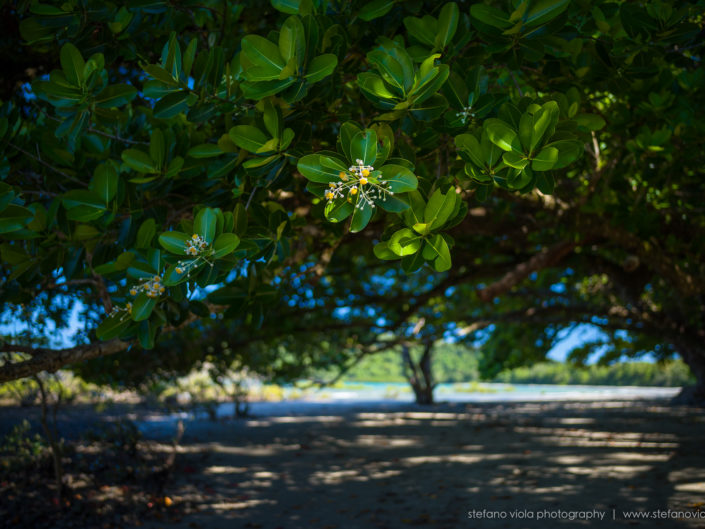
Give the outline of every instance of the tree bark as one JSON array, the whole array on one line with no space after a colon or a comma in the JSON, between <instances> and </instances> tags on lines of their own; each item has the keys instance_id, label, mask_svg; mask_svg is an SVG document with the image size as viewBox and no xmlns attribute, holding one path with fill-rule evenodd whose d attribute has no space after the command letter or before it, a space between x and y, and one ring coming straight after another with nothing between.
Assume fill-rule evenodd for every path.
<instances>
[{"instance_id":1,"label":"tree bark","mask_svg":"<svg viewBox=\"0 0 705 529\"><path fill-rule=\"evenodd\" d=\"M577 245L575 242L561 242L549 248L544 248L538 253L525 262L521 263L498 280L477 291L479 298L483 301L488 302L492 301L495 297L502 295L528 277L534 272L554 265L574 250Z\"/></svg>"},{"instance_id":2,"label":"tree bark","mask_svg":"<svg viewBox=\"0 0 705 529\"><path fill-rule=\"evenodd\" d=\"M674 400L676 403L689 404L701 404L705 403L705 352L691 346L682 344L677 345L679 353L683 360L690 368L696 379L696 386L684 387Z\"/></svg>"},{"instance_id":3,"label":"tree bark","mask_svg":"<svg viewBox=\"0 0 705 529\"><path fill-rule=\"evenodd\" d=\"M54 372L67 364L118 353L128 348L130 343L116 339L95 344L84 345L63 349L55 349L37 348L8 344L1 344L0 352L30 354L32 358L19 362L11 363L6 360L0 368L0 383L34 375L42 371Z\"/></svg>"},{"instance_id":4,"label":"tree bark","mask_svg":"<svg viewBox=\"0 0 705 529\"><path fill-rule=\"evenodd\" d=\"M434 403L434 392L435 386L432 376L432 355L433 343L427 343L418 364L415 363L411 355L408 345L402 345L402 356L405 367L405 373L415 395L415 400L417 404L424 405L430 405Z\"/></svg>"}]
</instances>

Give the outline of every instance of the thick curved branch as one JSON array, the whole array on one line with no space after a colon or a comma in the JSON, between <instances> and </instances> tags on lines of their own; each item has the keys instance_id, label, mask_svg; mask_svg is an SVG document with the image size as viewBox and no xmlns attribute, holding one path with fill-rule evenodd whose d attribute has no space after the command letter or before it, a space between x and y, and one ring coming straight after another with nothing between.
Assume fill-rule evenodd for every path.
<instances>
[{"instance_id":1,"label":"thick curved branch","mask_svg":"<svg viewBox=\"0 0 705 529\"><path fill-rule=\"evenodd\" d=\"M483 301L488 302L511 289L525 279L534 272L554 265L574 250L577 245L575 242L561 242L549 248L545 248L525 262L519 264L515 268L508 272L499 280L477 291L479 298Z\"/></svg>"},{"instance_id":2,"label":"thick curved branch","mask_svg":"<svg viewBox=\"0 0 705 529\"><path fill-rule=\"evenodd\" d=\"M21 352L32 355L30 359L15 363L5 362L0 368L0 383L6 382L35 374L42 371L53 372L68 364L117 353L126 349L130 346L130 342L125 342L118 339L95 344L83 345L62 349L34 348L9 344L3 344L0 348L0 352L11 353Z\"/></svg>"}]
</instances>

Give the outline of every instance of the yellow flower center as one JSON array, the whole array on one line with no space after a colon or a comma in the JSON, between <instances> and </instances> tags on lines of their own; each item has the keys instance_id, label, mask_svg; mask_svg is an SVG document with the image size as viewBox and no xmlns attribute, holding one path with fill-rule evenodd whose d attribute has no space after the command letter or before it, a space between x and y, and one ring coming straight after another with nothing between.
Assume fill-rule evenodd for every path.
<instances>
[{"instance_id":1,"label":"yellow flower center","mask_svg":"<svg viewBox=\"0 0 705 529\"><path fill-rule=\"evenodd\" d=\"M362 185L364 185L368 183L368 181L364 176L360 178L359 183Z\"/></svg>"},{"instance_id":2,"label":"yellow flower center","mask_svg":"<svg viewBox=\"0 0 705 529\"><path fill-rule=\"evenodd\" d=\"M369 176L370 172L368 169L363 169L361 172L362 176L365 177Z\"/></svg>"}]
</instances>

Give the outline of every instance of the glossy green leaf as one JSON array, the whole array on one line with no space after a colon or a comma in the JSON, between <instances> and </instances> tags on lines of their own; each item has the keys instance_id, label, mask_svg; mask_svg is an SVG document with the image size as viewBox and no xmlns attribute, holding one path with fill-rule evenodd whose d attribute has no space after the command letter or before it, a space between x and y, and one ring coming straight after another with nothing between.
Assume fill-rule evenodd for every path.
<instances>
[{"instance_id":1,"label":"glossy green leaf","mask_svg":"<svg viewBox=\"0 0 705 529\"><path fill-rule=\"evenodd\" d=\"M157 298L148 297L145 292L140 292L135 299L132 306L132 320L138 322L148 319L157 303Z\"/></svg>"},{"instance_id":2,"label":"glossy green leaf","mask_svg":"<svg viewBox=\"0 0 705 529\"><path fill-rule=\"evenodd\" d=\"M207 243L211 244L215 238L217 221L217 215L214 209L207 207L201 209L197 214L194 220L194 233L199 235L204 238Z\"/></svg>"},{"instance_id":3,"label":"glossy green leaf","mask_svg":"<svg viewBox=\"0 0 705 529\"><path fill-rule=\"evenodd\" d=\"M306 51L306 46L304 28L298 16L291 16L286 19L280 30L279 37L279 51L281 56L285 62L293 58L299 68L304 62Z\"/></svg>"},{"instance_id":4,"label":"glossy green leaf","mask_svg":"<svg viewBox=\"0 0 705 529\"><path fill-rule=\"evenodd\" d=\"M95 98L95 103L98 107L107 108L124 106L134 99L138 92L136 88L127 84L115 84L107 87L98 94Z\"/></svg>"},{"instance_id":5,"label":"glossy green leaf","mask_svg":"<svg viewBox=\"0 0 705 529\"><path fill-rule=\"evenodd\" d=\"M435 44L437 48L442 49L446 47L451 41L456 32L459 20L460 13L457 4L454 2L449 2L443 6L438 17L438 23L437 34L435 38Z\"/></svg>"},{"instance_id":6,"label":"glossy green leaf","mask_svg":"<svg viewBox=\"0 0 705 529\"><path fill-rule=\"evenodd\" d=\"M351 162L357 163L358 159L362 160L365 165L372 165L375 163L377 154L377 136L374 130L370 129L366 129L355 134L351 140L350 145L350 152Z\"/></svg>"},{"instance_id":7,"label":"glossy green leaf","mask_svg":"<svg viewBox=\"0 0 705 529\"><path fill-rule=\"evenodd\" d=\"M107 163L97 165L89 187L96 195L102 199L103 203L107 206L117 193L119 178L117 173L112 165Z\"/></svg>"},{"instance_id":8,"label":"glossy green leaf","mask_svg":"<svg viewBox=\"0 0 705 529\"><path fill-rule=\"evenodd\" d=\"M269 140L263 132L256 127L249 125L239 125L230 129L229 134L232 141L239 147L253 153L261 149L267 142Z\"/></svg>"},{"instance_id":9,"label":"glossy green leaf","mask_svg":"<svg viewBox=\"0 0 705 529\"><path fill-rule=\"evenodd\" d=\"M350 227L350 231L353 233L359 232L365 228L371 219L374 212L370 205L365 201L359 198L352 212Z\"/></svg>"},{"instance_id":10,"label":"glossy green leaf","mask_svg":"<svg viewBox=\"0 0 705 529\"><path fill-rule=\"evenodd\" d=\"M387 243L389 250L401 257L415 253L420 249L423 243L423 238L410 229L408 228L404 228L394 233Z\"/></svg>"},{"instance_id":11,"label":"glossy green leaf","mask_svg":"<svg viewBox=\"0 0 705 529\"><path fill-rule=\"evenodd\" d=\"M337 57L332 54L324 54L316 57L311 61L307 68L305 78L308 82L313 83L317 82L332 74L337 65Z\"/></svg>"},{"instance_id":12,"label":"glossy green leaf","mask_svg":"<svg viewBox=\"0 0 705 529\"><path fill-rule=\"evenodd\" d=\"M369 21L384 16L391 10L395 3L395 0L373 0L363 5L358 14L359 18L364 21Z\"/></svg>"},{"instance_id":13,"label":"glossy green leaf","mask_svg":"<svg viewBox=\"0 0 705 529\"><path fill-rule=\"evenodd\" d=\"M558 149L554 147L546 147L540 151L540 153L533 158L531 165L532 170L537 171L546 171L551 169L555 166L558 159Z\"/></svg>"},{"instance_id":14,"label":"glossy green leaf","mask_svg":"<svg viewBox=\"0 0 705 529\"><path fill-rule=\"evenodd\" d=\"M34 214L31 210L21 206L11 204L4 209L0 214L0 233L8 233L22 229L32 221Z\"/></svg>"},{"instance_id":15,"label":"glossy green leaf","mask_svg":"<svg viewBox=\"0 0 705 529\"><path fill-rule=\"evenodd\" d=\"M168 94L159 100L154 107L154 117L161 119L169 119L174 117L183 112L188 111L188 101L189 93L186 91L181 91Z\"/></svg>"},{"instance_id":16,"label":"glossy green leaf","mask_svg":"<svg viewBox=\"0 0 705 529\"><path fill-rule=\"evenodd\" d=\"M504 151L514 150L518 152L522 152L520 143L516 131L513 129L503 121L495 118L491 118L484 121L484 128L490 141Z\"/></svg>"},{"instance_id":17,"label":"glossy green leaf","mask_svg":"<svg viewBox=\"0 0 705 529\"><path fill-rule=\"evenodd\" d=\"M309 180L313 182L326 183L337 181L341 178L339 175L340 171L330 167L326 167L322 164L320 155L316 154L312 154L301 157L297 164L297 170Z\"/></svg>"},{"instance_id":18,"label":"glossy green leaf","mask_svg":"<svg viewBox=\"0 0 705 529\"><path fill-rule=\"evenodd\" d=\"M381 169L382 179L389 184L390 190L395 193L401 193L415 190L418 186L418 180L412 171L405 167L393 164L386 164Z\"/></svg>"},{"instance_id":19,"label":"glossy green leaf","mask_svg":"<svg viewBox=\"0 0 705 529\"><path fill-rule=\"evenodd\" d=\"M160 234L159 239L160 245L166 250L173 254L180 256L186 256L186 241L192 238L188 234L178 231L170 231Z\"/></svg>"},{"instance_id":20,"label":"glossy green leaf","mask_svg":"<svg viewBox=\"0 0 705 529\"><path fill-rule=\"evenodd\" d=\"M83 74L85 66L85 62L81 55L80 51L72 44L68 42L62 46L60 53L60 62L67 81L74 86L82 86L84 79Z\"/></svg>"},{"instance_id":21,"label":"glossy green leaf","mask_svg":"<svg viewBox=\"0 0 705 529\"><path fill-rule=\"evenodd\" d=\"M213 257L217 259L224 257L232 253L238 247L240 240L238 236L232 233L222 233L214 240L213 247L215 252Z\"/></svg>"},{"instance_id":22,"label":"glossy green leaf","mask_svg":"<svg viewBox=\"0 0 705 529\"><path fill-rule=\"evenodd\" d=\"M126 149L120 154L123 161L127 166L136 171L142 173L154 173L158 172L155 163L147 153L137 149Z\"/></svg>"},{"instance_id":23,"label":"glossy green leaf","mask_svg":"<svg viewBox=\"0 0 705 529\"><path fill-rule=\"evenodd\" d=\"M531 3L531 6L528 11L525 22L526 26L536 26L547 23L562 13L567 8L570 3L570 0L538 0Z\"/></svg>"},{"instance_id":24,"label":"glossy green leaf","mask_svg":"<svg viewBox=\"0 0 705 529\"><path fill-rule=\"evenodd\" d=\"M132 323L132 320L126 311L121 310L113 315L106 318L100 323L96 329L96 335L99 340L106 341L111 339L120 337L129 327Z\"/></svg>"}]
</instances>

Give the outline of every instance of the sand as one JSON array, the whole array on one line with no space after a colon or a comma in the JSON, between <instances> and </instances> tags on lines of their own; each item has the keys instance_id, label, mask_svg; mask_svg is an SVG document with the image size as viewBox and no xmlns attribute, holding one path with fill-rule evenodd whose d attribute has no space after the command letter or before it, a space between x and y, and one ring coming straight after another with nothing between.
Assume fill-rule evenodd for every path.
<instances>
[{"instance_id":1,"label":"sand","mask_svg":"<svg viewBox=\"0 0 705 529\"><path fill-rule=\"evenodd\" d=\"M667 401L617 401L444 404L426 408L404 403L324 404L299 407L296 414L284 407L253 407L253 413L261 415L250 420L189 421L177 455L174 477L164 491L174 503L163 520L146 522L142 527L186 528L341 529L424 527L445 528L655 527L705 527L705 413L700 409L668 406ZM628 519L636 513L648 513L649 519Z\"/></svg>"}]
</instances>

